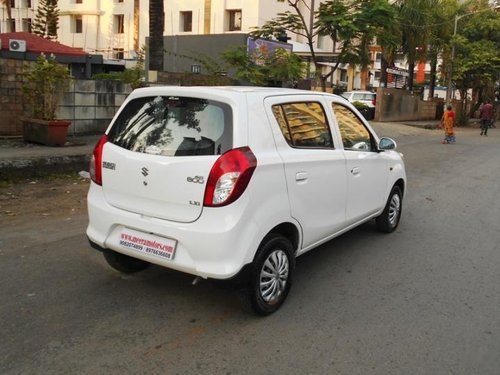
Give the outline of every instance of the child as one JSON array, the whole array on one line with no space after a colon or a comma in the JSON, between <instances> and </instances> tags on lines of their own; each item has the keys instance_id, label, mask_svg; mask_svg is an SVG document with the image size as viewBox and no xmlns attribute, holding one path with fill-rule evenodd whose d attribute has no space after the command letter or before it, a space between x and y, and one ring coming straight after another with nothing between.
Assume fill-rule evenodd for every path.
<instances>
[{"instance_id":1,"label":"child","mask_svg":"<svg viewBox=\"0 0 500 375\"><path fill-rule=\"evenodd\" d=\"M442 142L442 144L456 143L456 140L454 132L455 112L452 109L452 105L447 105L446 110L443 115L441 120L441 124L444 129L445 134L445 138Z\"/></svg>"}]
</instances>

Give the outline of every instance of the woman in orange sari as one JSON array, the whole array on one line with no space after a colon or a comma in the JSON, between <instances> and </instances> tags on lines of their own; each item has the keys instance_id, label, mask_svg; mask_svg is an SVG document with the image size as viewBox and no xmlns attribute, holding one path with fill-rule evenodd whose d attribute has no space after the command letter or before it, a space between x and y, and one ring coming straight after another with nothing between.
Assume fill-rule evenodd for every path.
<instances>
[{"instance_id":1,"label":"woman in orange sari","mask_svg":"<svg viewBox=\"0 0 500 375\"><path fill-rule=\"evenodd\" d=\"M445 137L441 144L444 144L455 143L456 141L454 130L455 117L455 113L452 109L452 105L447 105L446 111L444 113L441 120L441 125L444 129L445 135Z\"/></svg>"}]
</instances>

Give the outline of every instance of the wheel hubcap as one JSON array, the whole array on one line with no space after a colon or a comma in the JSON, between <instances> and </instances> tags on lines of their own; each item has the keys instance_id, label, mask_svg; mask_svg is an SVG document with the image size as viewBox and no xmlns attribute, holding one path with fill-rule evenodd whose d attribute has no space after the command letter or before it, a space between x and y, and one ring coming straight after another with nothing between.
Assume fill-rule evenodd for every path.
<instances>
[{"instance_id":1,"label":"wheel hubcap","mask_svg":"<svg viewBox=\"0 0 500 375\"><path fill-rule=\"evenodd\" d=\"M284 291L287 283L289 271L289 262L286 253L282 250L274 250L268 257L264 263L261 270L259 283L261 295L264 301L271 304L277 301Z\"/></svg>"},{"instance_id":2,"label":"wheel hubcap","mask_svg":"<svg viewBox=\"0 0 500 375\"><path fill-rule=\"evenodd\" d=\"M390 205L389 208L389 223L393 226L397 224L398 219L401 207L401 200L398 194L394 194L391 199Z\"/></svg>"}]
</instances>

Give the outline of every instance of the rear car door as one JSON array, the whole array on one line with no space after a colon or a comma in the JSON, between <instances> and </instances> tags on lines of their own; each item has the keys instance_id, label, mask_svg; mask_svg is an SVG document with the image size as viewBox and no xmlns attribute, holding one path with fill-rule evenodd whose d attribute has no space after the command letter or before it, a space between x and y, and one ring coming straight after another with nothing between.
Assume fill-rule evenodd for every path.
<instances>
[{"instance_id":1,"label":"rear car door","mask_svg":"<svg viewBox=\"0 0 500 375\"><path fill-rule=\"evenodd\" d=\"M206 181L212 166L219 155L232 148L232 114L231 107L224 103L200 98L168 96L146 96L133 99L123 108L107 134L108 142L103 152L103 192L107 203L118 208L145 216L180 222L194 222L201 214Z\"/></svg>"},{"instance_id":2,"label":"rear car door","mask_svg":"<svg viewBox=\"0 0 500 375\"><path fill-rule=\"evenodd\" d=\"M343 151L336 147L325 112L324 103L320 96L297 95L297 96L266 98L265 105L272 127L277 149L283 162L287 185L291 214L301 225L303 232L303 249L324 239L344 226L346 205L345 197L347 186L347 181L345 169L345 157Z\"/></svg>"},{"instance_id":3,"label":"rear car door","mask_svg":"<svg viewBox=\"0 0 500 375\"><path fill-rule=\"evenodd\" d=\"M339 102L331 101L331 105L336 121L340 137L342 141L346 160L347 184L348 188L346 218L349 224L357 222L377 212L385 203L385 194L388 181L389 166L386 154L377 150L378 139L367 124L348 106Z\"/></svg>"}]
</instances>

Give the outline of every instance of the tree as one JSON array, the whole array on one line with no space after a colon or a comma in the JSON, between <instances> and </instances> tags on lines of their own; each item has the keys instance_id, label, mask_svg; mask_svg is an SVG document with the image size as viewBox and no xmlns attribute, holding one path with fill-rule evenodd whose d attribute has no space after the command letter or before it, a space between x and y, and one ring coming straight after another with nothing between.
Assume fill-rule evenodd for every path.
<instances>
[{"instance_id":1,"label":"tree","mask_svg":"<svg viewBox=\"0 0 500 375\"><path fill-rule=\"evenodd\" d=\"M13 30L11 29L13 18L12 20L11 4L10 0L2 0L2 3L5 5L7 14L7 32L9 32Z\"/></svg>"},{"instance_id":2,"label":"tree","mask_svg":"<svg viewBox=\"0 0 500 375\"><path fill-rule=\"evenodd\" d=\"M248 55L246 46L240 46L221 54L224 61L236 69L236 78L249 82L254 85L263 86L294 86L296 82L304 77L305 69L305 65L302 61L299 56L282 48L278 48L272 53L260 52L256 52L252 55Z\"/></svg>"},{"instance_id":3,"label":"tree","mask_svg":"<svg viewBox=\"0 0 500 375\"><path fill-rule=\"evenodd\" d=\"M324 92L326 88L326 81L335 71L341 63L359 64L366 67L369 62L369 52L368 47L386 26L394 22L395 12L386 0L329 0L320 4L318 12L314 12L305 0L287 0L288 5L294 10L278 14L277 17L267 22L260 28L252 32L252 36L268 38L279 36L286 32L305 38L310 50L312 61ZM319 35L331 37L335 49L339 45L339 52L334 65L328 73L321 75L322 67L314 49L314 40ZM302 9L308 9L314 15L316 22L307 22Z\"/></svg>"},{"instance_id":4,"label":"tree","mask_svg":"<svg viewBox=\"0 0 500 375\"><path fill-rule=\"evenodd\" d=\"M415 65L417 62L424 59L430 37L432 17L432 11L437 5L436 0L398 0L397 4L402 33L402 38L401 42L403 54L406 58L408 65L408 72L409 76L408 83L408 90L413 91L413 80Z\"/></svg>"},{"instance_id":5,"label":"tree","mask_svg":"<svg viewBox=\"0 0 500 375\"><path fill-rule=\"evenodd\" d=\"M439 57L441 57L448 69L450 65L450 45L453 29L453 27L450 22L459 9L459 4L457 0L435 0L431 13L429 29L429 48L427 52L427 58L430 63L429 99L434 97L434 90L437 82L438 64ZM448 72L443 70L443 76L447 76Z\"/></svg>"},{"instance_id":6,"label":"tree","mask_svg":"<svg viewBox=\"0 0 500 375\"><path fill-rule=\"evenodd\" d=\"M42 37L53 40L57 40L57 35L59 15L58 0L40 0L37 9L35 17L33 21L32 28L33 33Z\"/></svg>"},{"instance_id":7,"label":"tree","mask_svg":"<svg viewBox=\"0 0 500 375\"><path fill-rule=\"evenodd\" d=\"M492 97L495 88L495 84L500 78L500 14L489 8L488 1L472 2L465 11L466 16L462 17L460 31L452 41L455 45L455 54L453 62L453 70L452 81L459 91L461 99L465 102L468 89L478 92L480 99L484 96ZM462 122L466 121L465 113L462 109Z\"/></svg>"},{"instance_id":8,"label":"tree","mask_svg":"<svg viewBox=\"0 0 500 375\"><path fill-rule=\"evenodd\" d=\"M164 14L164 0L150 0L149 3L149 67L150 70L162 71L163 69L164 54L163 47L163 38L165 17Z\"/></svg>"}]
</instances>

